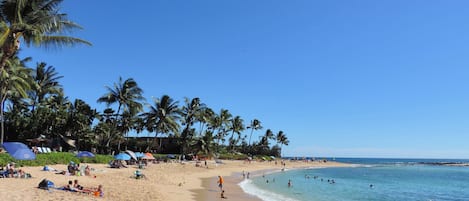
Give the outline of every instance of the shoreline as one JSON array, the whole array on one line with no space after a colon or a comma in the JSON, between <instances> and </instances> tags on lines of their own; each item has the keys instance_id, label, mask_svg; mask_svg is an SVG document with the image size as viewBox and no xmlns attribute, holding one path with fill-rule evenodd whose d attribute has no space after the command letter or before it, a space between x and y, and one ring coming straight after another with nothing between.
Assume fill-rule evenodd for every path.
<instances>
[{"instance_id":1,"label":"shoreline","mask_svg":"<svg viewBox=\"0 0 469 201\"><path fill-rule=\"evenodd\" d=\"M225 197L230 200L239 201L249 200L250 201L263 201L260 197L248 193L243 190L239 184L244 180L241 172L246 170L241 170L232 172L229 176L224 176ZM218 201L226 199L221 198L220 194L220 190L217 184L217 175L213 175L212 177L199 178L202 182L201 189L195 189L191 191L195 193L194 200ZM352 167L353 164L340 163L336 162L328 162L326 163L317 161L311 162L295 161L293 162L287 161L288 167L285 171L289 171L308 168L316 168L339 167ZM251 173L251 178L259 177L265 175L276 173L282 171L281 165L276 165L270 164L270 167L258 168L247 168L251 171L245 171ZM263 163L270 163L268 162L260 162ZM258 167L256 164L254 167Z\"/></svg>"},{"instance_id":2,"label":"shoreline","mask_svg":"<svg viewBox=\"0 0 469 201\"><path fill-rule=\"evenodd\" d=\"M119 169L109 168L107 164L80 164L92 167L92 176L69 176L58 174L52 171L42 171L42 167L18 167L26 172L31 174L32 178L25 179L13 178L0 178L0 197L6 200L60 200L75 201L91 200L95 201L144 200L161 201L200 200L226 200L220 198L220 192L216 183L218 174L225 178L225 196L230 200L247 200L260 201L261 199L244 192L238 184L242 181L241 171L251 172L251 176L259 175L281 169L282 167L271 162L258 162L246 163L242 161L223 161L223 164L217 164L212 160L208 162L208 167L196 167L196 162L149 164L146 168L141 170L146 177L145 179L136 179L132 177L138 168L134 165ZM87 194L54 189L48 190L42 190L37 188L40 181L46 178L52 181L57 188L66 185L68 181L78 179L81 185L88 188L96 187L101 184L104 188L104 197L97 197ZM324 163L318 162L286 161L286 169L317 167L338 167L349 166L349 164L330 162ZM66 170L66 165L49 165L49 167L58 170Z\"/></svg>"}]
</instances>

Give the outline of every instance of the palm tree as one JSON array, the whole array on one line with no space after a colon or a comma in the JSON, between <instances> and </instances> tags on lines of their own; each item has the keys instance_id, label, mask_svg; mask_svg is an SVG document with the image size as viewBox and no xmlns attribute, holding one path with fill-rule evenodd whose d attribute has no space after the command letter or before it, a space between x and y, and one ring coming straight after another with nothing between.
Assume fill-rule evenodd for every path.
<instances>
[{"instance_id":1,"label":"palm tree","mask_svg":"<svg viewBox=\"0 0 469 201\"><path fill-rule=\"evenodd\" d=\"M37 64L36 68L32 76L36 84L32 89L30 93L30 96L33 102L31 111L34 111L37 104L43 102L45 97L49 94L50 95L63 95L63 89L58 80L64 77L63 76L59 76L54 67L50 66L43 62Z\"/></svg>"},{"instance_id":2,"label":"palm tree","mask_svg":"<svg viewBox=\"0 0 469 201\"><path fill-rule=\"evenodd\" d=\"M155 142L159 133L177 133L179 129L179 125L177 121L180 117L180 111L178 107L178 102L174 100L167 95L163 95L160 99L154 99L154 105L149 105L149 110L151 111L142 114L145 122L145 126L149 132L155 132L155 137ZM161 148L161 139L160 141L160 150Z\"/></svg>"},{"instance_id":3,"label":"palm tree","mask_svg":"<svg viewBox=\"0 0 469 201\"><path fill-rule=\"evenodd\" d=\"M251 145L251 138L254 130L258 130L262 129L261 123L258 119L254 119L253 121L252 119L250 126L247 127L247 129L251 129L250 137L249 138L249 143L247 144Z\"/></svg>"},{"instance_id":4,"label":"palm tree","mask_svg":"<svg viewBox=\"0 0 469 201\"><path fill-rule=\"evenodd\" d=\"M208 124L211 119L213 119L213 118L215 114L211 108L206 107L202 109L196 115L196 119L199 123L200 125L199 132L199 136L202 136L203 133L205 128L205 125Z\"/></svg>"},{"instance_id":5,"label":"palm tree","mask_svg":"<svg viewBox=\"0 0 469 201\"><path fill-rule=\"evenodd\" d=\"M196 116L198 113L206 108L205 104L201 103L200 98L195 97L197 98L190 99L186 98L185 100L185 104L182 109L182 125L184 125L184 129L182 131L180 139L181 147L181 154L183 154L184 155L189 144L195 134L195 129L191 127L194 126L192 125L197 121Z\"/></svg>"},{"instance_id":6,"label":"palm tree","mask_svg":"<svg viewBox=\"0 0 469 201\"><path fill-rule=\"evenodd\" d=\"M232 134L229 141L230 142L230 146L232 151L234 150L234 146L238 143L236 142L239 141L241 132L245 129L243 122L243 121L240 116L237 116L231 120L231 124L230 131L232 131ZM234 139L234 136L235 132L238 136L237 140Z\"/></svg>"},{"instance_id":7,"label":"palm tree","mask_svg":"<svg viewBox=\"0 0 469 201\"><path fill-rule=\"evenodd\" d=\"M8 60L5 65L9 68L0 68L0 126L1 124L0 144L3 144L4 136L4 115L5 103L8 97L15 96L24 98L27 97L27 91L31 85L30 69L25 67L25 62L29 60L29 58L21 60L17 57Z\"/></svg>"},{"instance_id":8,"label":"palm tree","mask_svg":"<svg viewBox=\"0 0 469 201\"><path fill-rule=\"evenodd\" d=\"M106 86L108 92L102 96L96 101L99 103L105 103L109 106L115 103L119 104L115 115L119 115L122 108L124 111L128 111L132 114L135 114L142 110L143 106L140 102L144 100L142 95L143 91L138 85L136 81L132 78L126 79L128 80L123 81L122 77L119 77L119 82L114 84L113 88Z\"/></svg>"},{"instance_id":9,"label":"palm tree","mask_svg":"<svg viewBox=\"0 0 469 201\"><path fill-rule=\"evenodd\" d=\"M91 45L91 43L81 39L60 34L69 33L76 29L82 29L79 25L67 19L67 15L59 11L60 5L63 0L2 0L0 3L0 46L2 53L0 60L0 69L8 67L6 64L8 59L12 58L16 54L20 47L20 39L28 46L32 45L41 47L54 47L71 46L77 44L82 44Z\"/></svg>"},{"instance_id":10,"label":"palm tree","mask_svg":"<svg viewBox=\"0 0 469 201\"><path fill-rule=\"evenodd\" d=\"M130 78L124 81L123 81L122 77L119 77L119 82L114 84L113 88L106 86L108 92L102 96L96 101L99 103L106 103L108 107L116 102L118 104L118 108L115 114L115 120L113 126L119 130L121 135L125 135L130 129L134 127L131 122L132 120L138 112L142 111L143 107L141 101L145 100L142 95L143 91L138 85L134 79ZM118 148L120 149L120 139ZM120 125L117 124L120 123Z\"/></svg>"},{"instance_id":11,"label":"palm tree","mask_svg":"<svg viewBox=\"0 0 469 201\"><path fill-rule=\"evenodd\" d=\"M217 147L217 152L220 145L220 141L224 141L225 137L226 137L229 126L232 116L232 115L229 111L225 109L221 109L219 115L214 115L213 117L210 121L210 127L217 131L215 136Z\"/></svg>"},{"instance_id":12,"label":"palm tree","mask_svg":"<svg viewBox=\"0 0 469 201\"><path fill-rule=\"evenodd\" d=\"M212 154L213 150L213 131L209 130L207 130L203 136L199 136L196 140L194 144L196 152L196 153L201 152L206 155L209 156Z\"/></svg>"},{"instance_id":13,"label":"palm tree","mask_svg":"<svg viewBox=\"0 0 469 201\"><path fill-rule=\"evenodd\" d=\"M281 145L280 148L280 157L281 155L282 145L285 145L288 146L289 142L288 138L286 136L283 131L279 131L276 136L277 144L280 144Z\"/></svg>"}]
</instances>

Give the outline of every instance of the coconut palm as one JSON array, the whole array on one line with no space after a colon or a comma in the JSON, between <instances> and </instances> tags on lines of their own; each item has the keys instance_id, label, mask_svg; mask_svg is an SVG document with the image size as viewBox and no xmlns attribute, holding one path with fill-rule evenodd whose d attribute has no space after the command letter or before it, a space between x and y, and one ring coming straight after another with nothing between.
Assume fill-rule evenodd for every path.
<instances>
[{"instance_id":1,"label":"coconut palm","mask_svg":"<svg viewBox=\"0 0 469 201\"><path fill-rule=\"evenodd\" d=\"M281 156L282 146L284 145L288 146L289 142L288 138L286 136L283 131L279 131L276 136L277 144L280 144L280 154Z\"/></svg>"},{"instance_id":2,"label":"coconut palm","mask_svg":"<svg viewBox=\"0 0 469 201\"><path fill-rule=\"evenodd\" d=\"M196 153L201 152L206 155L209 156L213 153L213 131L209 130L207 130L203 136L199 136L195 141L194 145L193 143L194 148L196 151Z\"/></svg>"},{"instance_id":3,"label":"coconut palm","mask_svg":"<svg viewBox=\"0 0 469 201\"><path fill-rule=\"evenodd\" d=\"M249 143L247 144L251 145L251 138L254 130L258 130L262 129L261 123L258 119L254 119L253 121L252 119L250 126L247 127L247 129L251 129L250 137L249 138Z\"/></svg>"},{"instance_id":4,"label":"coconut palm","mask_svg":"<svg viewBox=\"0 0 469 201\"><path fill-rule=\"evenodd\" d=\"M99 103L106 103L108 107L116 102L118 104L118 108L115 114L115 121L113 121L113 126L116 127L122 136L126 134L130 129L134 127L133 119L138 112L142 111L143 107L142 103L140 102L144 100L142 95L143 91L138 85L136 81L131 78L124 80L119 76L119 82L114 84L113 88L106 86L108 92L102 96L96 101ZM120 137L118 141L119 143L118 148L120 149Z\"/></svg>"},{"instance_id":5,"label":"coconut palm","mask_svg":"<svg viewBox=\"0 0 469 201\"><path fill-rule=\"evenodd\" d=\"M82 29L79 25L67 19L67 14L60 12L59 8L63 0L2 0L0 3L0 45L2 53L0 60L0 69L7 67L6 62L16 54L20 47L20 41L22 41L28 46L32 45L40 47L55 47L70 46L78 44L82 44L91 45L91 43L81 39L63 35L77 29Z\"/></svg>"},{"instance_id":6,"label":"coconut palm","mask_svg":"<svg viewBox=\"0 0 469 201\"><path fill-rule=\"evenodd\" d=\"M184 125L184 129L182 131L180 139L181 147L181 154L185 154L186 149L187 149L190 142L195 134L195 129L191 126L197 121L196 116L198 113L206 108L205 104L201 103L200 98L195 98L191 99L185 98L185 104L182 108L182 125Z\"/></svg>"},{"instance_id":7,"label":"coconut palm","mask_svg":"<svg viewBox=\"0 0 469 201\"><path fill-rule=\"evenodd\" d=\"M145 124L146 129L150 132L155 132L155 141L156 141L158 134L168 133L172 133L176 134L179 129L179 125L177 121L180 117L180 111L178 107L178 102L174 100L167 95L163 95L160 99L154 99L154 105L149 105L149 110L151 111L142 114ZM161 148L161 139L160 141L160 150Z\"/></svg>"},{"instance_id":8,"label":"coconut palm","mask_svg":"<svg viewBox=\"0 0 469 201\"><path fill-rule=\"evenodd\" d=\"M239 141L241 132L245 129L243 122L243 121L240 116L235 116L231 121L231 125L230 130L232 133L229 142L232 152L234 149L234 147L237 143ZM238 136L237 140L235 140L234 136L235 132Z\"/></svg>"},{"instance_id":9,"label":"coconut palm","mask_svg":"<svg viewBox=\"0 0 469 201\"><path fill-rule=\"evenodd\" d=\"M201 135L203 134L206 124L208 124L211 119L213 119L213 117L215 114L211 108L206 107L202 109L196 114L196 119L199 123L200 125L199 132L199 136L203 136Z\"/></svg>"},{"instance_id":10,"label":"coconut palm","mask_svg":"<svg viewBox=\"0 0 469 201\"><path fill-rule=\"evenodd\" d=\"M113 88L106 86L108 92L102 96L96 101L99 103L105 103L109 106L117 102L118 108L115 115L119 115L122 108L124 111L128 111L132 114L136 114L142 110L143 106L140 101L143 101L144 99L142 95L144 91L139 87L137 83L134 79L130 78L124 81L123 81L122 77L119 77L119 82L114 84Z\"/></svg>"},{"instance_id":11,"label":"coconut palm","mask_svg":"<svg viewBox=\"0 0 469 201\"><path fill-rule=\"evenodd\" d=\"M34 111L37 104L41 103L47 95L63 95L63 89L58 80L64 77L59 75L53 66L47 66L47 64L43 62L37 64L36 68L32 76L36 84L31 90L30 95L33 102L31 111Z\"/></svg>"},{"instance_id":12,"label":"coconut palm","mask_svg":"<svg viewBox=\"0 0 469 201\"><path fill-rule=\"evenodd\" d=\"M27 90L30 88L31 84L30 69L25 67L25 62L29 60L29 58L21 60L17 57L8 60L5 65L9 68L0 68L0 123L1 127L0 144L3 144L4 136L4 115L5 103L8 97L14 96L23 98L27 97Z\"/></svg>"}]
</instances>

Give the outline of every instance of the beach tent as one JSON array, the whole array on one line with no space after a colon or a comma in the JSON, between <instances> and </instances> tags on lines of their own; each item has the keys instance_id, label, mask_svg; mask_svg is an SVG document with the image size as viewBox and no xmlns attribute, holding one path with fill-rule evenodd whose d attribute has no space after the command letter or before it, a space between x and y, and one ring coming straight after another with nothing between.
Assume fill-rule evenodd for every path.
<instances>
[{"instance_id":1,"label":"beach tent","mask_svg":"<svg viewBox=\"0 0 469 201\"><path fill-rule=\"evenodd\" d=\"M115 154L114 159L119 160L130 160L131 158L132 157L125 153L120 153L116 155Z\"/></svg>"},{"instance_id":2,"label":"beach tent","mask_svg":"<svg viewBox=\"0 0 469 201\"><path fill-rule=\"evenodd\" d=\"M88 157L94 157L96 156L92 153L88 151L82 151L80 152L75 156L79 158Z\"/></svg>"},{"instance_id":3,"label":"beach tent","mask_svg":"<svg viewBox=\"0 0 469 201\"><path fill-rule=\"evenodd\" d=\"M132 159L137 160L137 156L136 155L133 151L127 150L125 151Z\"/></svg>"},{"instance_id":4,"label":"beach tent","mask_svg":"<svg viewBox=\"0 0 469 201\"><path fill-rule=\"evenodd\" d=\"M4 142L3 145L4 149L14 158L18 160L34 160L36 159L36 155L24 144L20 142Z\"/></svg>"}]
</instances>

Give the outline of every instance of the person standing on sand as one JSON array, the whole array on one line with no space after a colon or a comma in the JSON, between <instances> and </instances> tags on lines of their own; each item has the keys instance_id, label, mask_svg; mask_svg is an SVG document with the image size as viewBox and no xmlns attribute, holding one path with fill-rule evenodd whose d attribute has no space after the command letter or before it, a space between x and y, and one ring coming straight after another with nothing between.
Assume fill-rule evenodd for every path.
<instances>
[{"instance_id":1,"label":"person standing on sand","mask_svg":"<svg viewBox=\"0 0 469 201\"><path fill-rule=\"evenodd\" d=\"M223 191L223 185L224 181L222 177L223 176L218 176L218 183L217 181L219 188L220 186L220 190Z\"/></svg>"}]
</instances>

